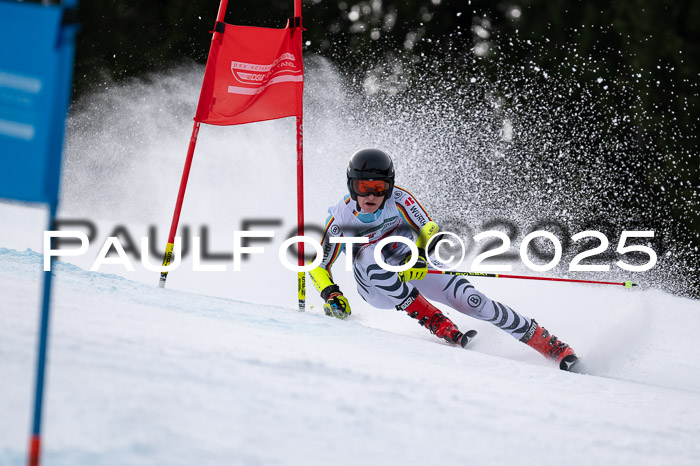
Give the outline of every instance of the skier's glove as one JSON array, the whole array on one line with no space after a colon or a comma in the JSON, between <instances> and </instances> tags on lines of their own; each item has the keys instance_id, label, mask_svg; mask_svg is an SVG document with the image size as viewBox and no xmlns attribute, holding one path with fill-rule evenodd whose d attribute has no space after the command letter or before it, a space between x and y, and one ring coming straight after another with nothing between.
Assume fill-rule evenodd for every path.
<instances>
[{"instance_id":1,"label":"skier's glove","mask_svg":"<svg viewBox=\"0 0 700 466\"><path fill-rule=\"evenodd\" d=\"M351 311L348 300L340 291L338 285L332 285L325 288L321 293L322 298L326 301L323 307L325 314L329 316L333 316L340 319L344 319L350 315Z\"/></svg>"},{"instance_id":2,"label":"skier's glove","mask_svg":"<svg viewBox=\"0 0 700 466\"><path fill-rule=\"evenodd\" d=\"M402 272L398 272L399 278L401 281L406 282L413 280L422 280L427 275L428 267L426 257L426 253L424 249L418 248L418 259L411 269L409 269ZM411 257L412 257L410 253L402 260L401 265L403 265L410 261Z\"/></svg>"}]
</instances>

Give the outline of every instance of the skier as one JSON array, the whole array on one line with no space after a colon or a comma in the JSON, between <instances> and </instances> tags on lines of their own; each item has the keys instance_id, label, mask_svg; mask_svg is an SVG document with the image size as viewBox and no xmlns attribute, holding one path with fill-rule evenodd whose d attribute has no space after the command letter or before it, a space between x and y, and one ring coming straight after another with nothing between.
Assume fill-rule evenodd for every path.
<instances>
[{"instance_id":1,"label":"skier","mask_svg":"<svg viewBox=\"0 0 700 466\"><path fill-rule=\"evenodd\" d=\"M352 245L353 271L359 293L365 301L378 308L403 310L438 337L450 343L465 345L477 332L471 331L463 335L452 321L425 298L436 301L469 316L490 322L559 364L561 369L568 370L577 360L574 350L539 325L535 320L519 314L506 305L492 300L480 292L464 277L428 273L426 246L439 229L425 210L411 193L395 185L393 162L387 154L377 149L363 149L352 155L347 170L347 186L350 193L330 208L322 241L323 259L319 266L309 272L312 280L324 301L324 311L328 315L343 319L351 314L349 302L332 279L331 267L345 248L345 244L329 242L332 237L368 237L369 243ZM402 236L414 241L419 253L417 262L405 272L393 272L386 270L376 263L374 256L376 246L381 240L391 236ZM382 247L381 254L386 263L393 266L406 264L412 257L409 247L400 241Z\"/></svg>"}]
</instances>

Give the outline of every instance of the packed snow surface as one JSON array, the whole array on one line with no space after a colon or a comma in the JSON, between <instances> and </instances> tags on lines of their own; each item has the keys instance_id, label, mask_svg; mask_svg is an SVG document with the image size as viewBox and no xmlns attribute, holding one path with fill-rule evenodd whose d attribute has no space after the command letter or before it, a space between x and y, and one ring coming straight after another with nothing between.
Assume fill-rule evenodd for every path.
<instances>
[{"instance_id":1,"label":"packed snow surface","mask_svg":"<svg viewBox=\"0 0 700 466\"><path fill-rule=\"evenodd\" d=\"M272 230L275 235L263 253L244 260L241 272L233 272L231 260L217 261L227 272L194 272L191 252L160 290L157 273L144 270L134 253L145 235L162 251L169 227L202 76L199 67L113 87L86 97L72 110L65 153L59 218L84 222L61 229L86 231L86 220L96 229L84 256L64 257L56 264L42 440L44 465L271 465L582 464L700 464L700 303L658 290L657 283L684 290L688 274L669 263L669 252L651 272L622 277L641 283L638 289L474 277L473 284L487 295L534 319L577 350L588 375L562 372L531 349L491 325L443 308L462 330L475 329L480 333L466 350L447 345L400 312L372 309L361 300L340 258L333 276L352 304L352 316L344 322L322 315L320 298L308 282L307 313L297 312L296 274L281 267L276 250L296 225L295 130L293 118L232 128L202 127L181 218L179 236L208 238L207 250L214 254L231 254L233 230ZM606 177L569 172L587 183L575 183L553 172L537 172L528 153L540 153L537 143L550 129L529 140L526 123L493 115L481 101L466 120L461 112L435 107L435 120L420 119L408 101L404 110L373 112L349 98L329 69L309 75L305 105L306 221L323 226L327 208L345 193L345 168L349 154L367 145L388 148L397 165L397 183L411 190L440 224L477 232L496 217L517 223L522 236L535 220L587 220L578 198L597 213L601 203L589 195L606 186ZM46 213L40 208L0 203L0 466L25 464L31 425ZM89 271L108 235L120 237L136 270L114 263ZM621 281L619 268L610 272L573 277ZM618 229L635 229L623 215ZM567 275L565 260L552 274ZM569 144L554 137L553 151ZM515 264L513 273L533 274ZM524 171L533 178L506 175ZM564 151L561 160L577 160Z\"/></svg>"},{"instance_id":2,"label":"packed snow surface","mask_svg":"<svg viewBox=\"0 0 700 466\"><path fill-rule=\"evenodd\" d=\"M426 465L441 461L465 461L478 464L539 464L543 461L573 464L698 464L700 457L700 361L695 340L700 323L700 304L661 292L550 284L507 287L506 302L535 310L531 314L575 347L592 375L565 373L496 328L455 313L448 313L462 329L478 329L478 337L467 350L446 345L399 312L374 310L357 303L347 322L325 317L316 307L303 314L288 306L263 305L167 289L127 279L120 276L87 271L63 261L55 267L55 285L43 433L45 465L366 464ZM31 417L42 255L32 250L0 249L0 464L24 464Z\"/></svg>"}]
</instances>

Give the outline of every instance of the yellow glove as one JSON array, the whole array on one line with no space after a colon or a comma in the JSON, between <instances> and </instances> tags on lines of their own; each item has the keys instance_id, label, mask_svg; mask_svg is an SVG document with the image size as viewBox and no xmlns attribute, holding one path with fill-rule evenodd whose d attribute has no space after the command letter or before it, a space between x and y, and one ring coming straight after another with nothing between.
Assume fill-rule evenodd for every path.
<instances>
[{"instance_id":1,"label":"yellow glove","mask_svg":"<svg viewBox=\"0 0 700 466\"><path fill-rule=\"evenodd\" d=\"M340 319L344 319L350 315L351 311L348 300L342 293L337 285L333 284L328 286L321 291L321 296L325 301L323 308L326 315L335 317Z\"/></svg>"},{"instance_id":2,"label":"yellow glove","mask_svg":"<svg viewBox=\"0 0 700 466\"><path fill-rule=\"evenodd\" d=\"M428 269L425 250L418 248L418 259L411 269L409 269L402 272L398 272L399 278L401 281L406 282L413 280L422 280L427 275ZM411 253L402 259L401 265L405 264L411 260Z\"/></svg>"},{"instance_id":3,"label":"yellow glove","mask_svg":"<svg viewBox=\"0 0 700 466\"><path fill-rule=\"evenodd\" d=\"M329 296L324 305L323 304L324 312L329 316L333 316L340 319L344 319L351 314L351 310L348 301L346 297L340 293L334 293Z\"/></svg>"}]
</instances>

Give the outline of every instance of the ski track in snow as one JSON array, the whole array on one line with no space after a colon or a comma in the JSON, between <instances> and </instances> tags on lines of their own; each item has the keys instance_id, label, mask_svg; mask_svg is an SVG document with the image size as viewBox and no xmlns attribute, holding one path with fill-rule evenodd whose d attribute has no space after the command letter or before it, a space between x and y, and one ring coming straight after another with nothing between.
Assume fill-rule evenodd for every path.
<instances>
[{"instance_id":1,"label":"ski track in snow","mask_svg":"<svg viewBox=\"0 0 700 466\"><path fill-rule=\"evenodd\" d=\"M650 290L635 295L637 320L629 308L607 320L598 315L599 339L576 347L591 370L617 379L560 372L522 344L464 316L459 323L481 331L469 351L451 347L422 331L413 321L390 311L359 312L345 322L314 313L163 289L112 275L85 271L62 261L56 268L43 438L45 465L179 464L423 464L467 458L470 462L536 464L563 460L568 464L697 464L700 459L700 380L693 338L700 322L699 303ZM0 464L24 464L30 422L42 255L0 248L0 278L3 300L0 318ZM627 302L626 290L588 289L578 295L603 294L613 303ZM587 332L570 326L567 339L581 339Z\"/></svg>"}]
</instances>

